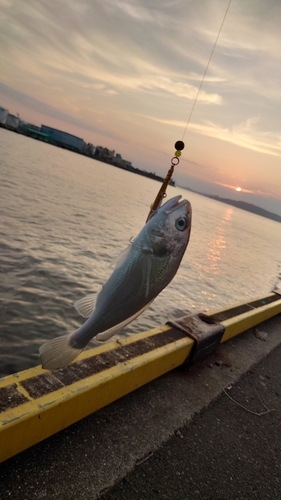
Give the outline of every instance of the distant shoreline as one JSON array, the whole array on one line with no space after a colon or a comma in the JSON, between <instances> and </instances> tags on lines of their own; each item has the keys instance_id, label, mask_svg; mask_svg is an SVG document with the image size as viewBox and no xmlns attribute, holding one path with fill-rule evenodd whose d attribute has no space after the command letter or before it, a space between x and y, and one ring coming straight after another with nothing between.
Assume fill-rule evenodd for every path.
<instances>
[{"instance_id":1,"label":"distant shoreline","mask_svg":"<svg viewBox=\"0 0 281 500\"><path fill-rule=\"evenodd\" d=\"M180 186L187 190L195 193L223 203L231 205L241 209L261 216L275 221L281 223L281 216L275 214L255 205L242 201L238 201L226 198L222 198L217 195L212 195L196 191L190 188L184 186Z\"/></svg>"},{"instance_id":2,"label":"distant shoreline","mask_svg":"<svg viewBox=\"0 0 281 500\"><path fill-rule=\"evenodd\" d=\"M21 131L6 126L0 123L0 127L8 131L16 133L47 144L61 148L61 149L65 149L70 151L81 155L113 166L145 177L161 182L165 179L154 173L143 170L136 168L131 165L129 166L119 165L115 163L110 161L110 159L104 160L93 155L87 154L83 152L68 146L49 141L49 140L43 137L37 136L33 136L32 134L25 131ZM172 179L169 183L170 185L175 186L175 183Z\"/></svg>"}]
</instances>

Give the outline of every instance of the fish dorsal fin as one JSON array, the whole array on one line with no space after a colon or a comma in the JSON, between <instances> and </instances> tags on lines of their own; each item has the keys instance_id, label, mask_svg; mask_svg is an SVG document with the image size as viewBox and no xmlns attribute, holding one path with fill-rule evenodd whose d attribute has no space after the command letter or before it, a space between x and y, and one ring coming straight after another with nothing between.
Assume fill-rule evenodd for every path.
<instances>
[{"instance_id":1,"label":"fish dorsal fin","mask_svg":"<svg viewBox=\"0 0 281 500\"><path fill-rule=\"evenodd\" d=\"M132 247L131 242L126 248L122 250L120 254L118 254L118 256L113 259L110 265L110 267L112 267L117 268L122 266L130 252Z\"/></svg>"},{"instance_id":2,"label":"fish dorsal fin","mask_svg":"<svg viewBox=\"0 0 281 500\"><path fill-rule=\"evenodd\" d=\"M93 293L95 294L88 295L80 299L73 304L75 308L83 317L88 318L92 313L95 308L97 299L98 293Z\"/></svg>"},{"instance_id":3,"label":"fish dorsal fin","mask_svg":"<svg viewBox=\"0 0 281 500\"><path fill-rule=\"evenodd\" d=\"M111 328L96 335L95 340L102 341L108 340L110 338L120 331L131 322L135 319L142 313L146 310L153 301L155 299L153 299L140 310L136 313L122 322L116 325Z\"/></svg>"}]
</instances>

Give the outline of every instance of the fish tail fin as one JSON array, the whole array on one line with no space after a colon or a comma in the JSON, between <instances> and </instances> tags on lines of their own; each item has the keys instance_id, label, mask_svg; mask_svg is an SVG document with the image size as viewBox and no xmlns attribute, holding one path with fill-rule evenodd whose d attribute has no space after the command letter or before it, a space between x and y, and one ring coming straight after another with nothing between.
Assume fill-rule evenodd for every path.
<instances>
[{"instance_id":1,"label":"fish tail fin","mask_svg":"<svg viewBox=\"0 0 281 500\"><path fill-rule=\"evenodd\" d=\"M83 349L75 347L71 341L72 337L75 332L56 338L48 341L42 345L39 349L40 359L41 357L42 368L52 370L63 368L72 362L80 353Z\"/></svg>"}]
</instances>

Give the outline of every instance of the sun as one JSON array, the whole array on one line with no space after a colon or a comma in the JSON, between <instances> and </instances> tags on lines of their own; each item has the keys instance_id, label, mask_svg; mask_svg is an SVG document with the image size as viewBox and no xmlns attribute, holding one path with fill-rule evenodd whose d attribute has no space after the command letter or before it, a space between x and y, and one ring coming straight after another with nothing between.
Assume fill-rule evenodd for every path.
<instances>
[{"instance_id":1,"label":"sun","mask_svg":"<svg viewBox=\"0 0 281 500\"><path fill-rule=\"evenodd\" d=\"M239 192L243 190L242 189L241 187L238 187L234 189Z\"/></svg>"}]
</instances>

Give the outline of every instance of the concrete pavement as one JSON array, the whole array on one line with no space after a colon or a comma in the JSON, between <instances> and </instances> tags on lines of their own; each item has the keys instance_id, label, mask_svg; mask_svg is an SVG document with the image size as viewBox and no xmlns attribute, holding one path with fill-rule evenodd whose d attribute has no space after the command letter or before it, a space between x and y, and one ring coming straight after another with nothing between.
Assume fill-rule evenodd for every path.
<instances>
[{"instance_id":1,"label":"concrete pavement","mask_svg":"<svg viewBox=\"0 0 281 500\"><path fill-rule=\"evenodd\" d=\"M216 352L186 372L175 370L84 419L76 424L0 465L0 499L29 500L42 498L69 499L141 499L152 498L185 499L189 498L232 499L281 498L280 487L280 452L281 448L280 407L280 364L281 318L279 314L257 328L268 335L258 338L252 329L219 346ZM248 408L258 414L267 408L276 410L260 416L249 413ZM237 402L245 406L245 410L229 399L224 390Z\"/></svg>"}]
</instances>

